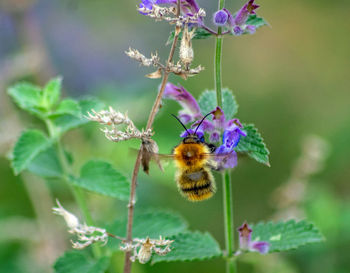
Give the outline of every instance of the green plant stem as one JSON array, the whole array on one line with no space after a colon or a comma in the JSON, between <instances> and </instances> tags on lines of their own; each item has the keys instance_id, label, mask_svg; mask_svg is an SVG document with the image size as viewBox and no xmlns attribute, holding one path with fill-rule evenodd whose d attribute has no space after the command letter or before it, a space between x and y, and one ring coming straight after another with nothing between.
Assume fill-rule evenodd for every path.
<instances>
[{"instance_id":1,"label":"green plant stem","mask_svg":"<svg viewBox=\"0 0 350 273\"><path fill-rule=\"evenodd\" d=\"M226 273L237 273L236 262L234 256L234 231L233 212L233 208L232 187L230 173L229 171L225 171L222 178L223 182L223 200L225 232L226 263ZM222 99L222 55L223 37L221 36L222 32L222 28L218 26L218 34L216 38L215 56L214 63L215 86L217 98L217 106L222 107L223 102ZM225 0L219 0L218 5L219 10L223 9Z\"/></svg>"},{"instance_id":2,"label":"green plant stem","mask_svg":"<svg viewBox=\"0 0 350 273\"><path fill-rule=\"evenodd\" d=\"M61 143L59 137L57 136L56 129L52 122L46 118L45 123L51 139L55 144L58 156L59 163L62 167L63 175L62 179L66 184L72 193L83 215L86 222L88 226L94 226L94 222L88 208L84 194L83 190L78 187L72 185L69 180L69 177L72 173L71 169L68 162ZM93 243L92 248L93 253L96 258L100 257L102 252L99 246Z\"/></svg>"},{"instance_id":3,"label":"green plant stem","mask_svg":"<svg viewBox=\"0 0 350 273\"><path fill-rule=\"evenodd\" d=\"M222 176L223 184L223 190L224 210L225 232L225 238L226 258L227 256L226 265L226 273L232 273L237 272L236 267L236 263L234 257L234 225L233 216L232 187L230 173L229 171L225 171Z\"/></svg>"},{"instance_id":4,"label":"green plant stem","mask_svg":"<svg viewBox=\"0 0 350 273\"><path fill-rule=\"evenodd\" d=\"M222 32L222 28L218 26L218 32L217 30L218 35L216 37L215 58L214 62L215 80L215 86L217 97L217 105L222 108L222 75L221 71L222 65L221 66L222 58L222 53L223 37L221 36ZM219 0L218 5L218 10L219 10L223 9L225 0Z\"/></svg>"}]
</instances>

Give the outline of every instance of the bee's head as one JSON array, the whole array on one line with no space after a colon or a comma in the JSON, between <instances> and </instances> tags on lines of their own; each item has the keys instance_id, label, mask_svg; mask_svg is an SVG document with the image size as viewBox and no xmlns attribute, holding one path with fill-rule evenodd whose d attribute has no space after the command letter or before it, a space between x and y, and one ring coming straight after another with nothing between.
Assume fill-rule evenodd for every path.
<instances>
[{"instance_id":1,"label":"bee's head","mask_svg":"<svg viewBox=\"0 0 350 273\"><path fill-rule=\"evenodd\" d=\"M189 129L186 128L186 127L177 116L173 115L180 123L185 129L186 131L184 136L181 137L184 137L183 142L184 144L197 143L202 143L205 141L203 132L199 131L198 130L200 126L205 119L211 112L206 115L203 118L198 124L195 130Z\"/></svg>"},{"instance_id":2,"label":"bee's head","mask_svg":"<svg viewBox=\"0 0 350 273\"><path fill-rule=\"evenodd\" d=\"M190 133L189 135L188 133L188 135L184 137L183 142L185 144L202 143L205 141L204 136L203 134Z\"/></svg>"}]
</instances>

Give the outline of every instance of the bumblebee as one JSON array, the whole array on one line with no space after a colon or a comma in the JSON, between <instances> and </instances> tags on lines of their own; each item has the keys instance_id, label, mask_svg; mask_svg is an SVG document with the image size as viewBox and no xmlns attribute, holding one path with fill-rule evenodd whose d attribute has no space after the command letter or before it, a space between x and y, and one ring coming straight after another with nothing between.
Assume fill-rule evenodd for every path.
<instances>
[{"instance_id":1,"label":"bumblebee","mask_svg":"<svg viewBox=\"0 0 350 273\"><path fill-rule=\"evenodd\" d=\"M206 143L204 137L198 137L197 132L198 129L204 120L210 113L209 112L201 121L196 128L195 133L190 133L183 123L174 115L173 115L185 129L187 133L187 135L180 144L174 147L171 155L154 154L153 158L170 158L174 160L177 170L175 177L179 191L184 197L193 202L205 200L213 196L216 190L216 184L211 170L219 170L220 168L215 160L219 156L225 156L223 155L215 155L216 145ZM146 165L148 171L148 162Z\"/></svg>"}]
</instances>

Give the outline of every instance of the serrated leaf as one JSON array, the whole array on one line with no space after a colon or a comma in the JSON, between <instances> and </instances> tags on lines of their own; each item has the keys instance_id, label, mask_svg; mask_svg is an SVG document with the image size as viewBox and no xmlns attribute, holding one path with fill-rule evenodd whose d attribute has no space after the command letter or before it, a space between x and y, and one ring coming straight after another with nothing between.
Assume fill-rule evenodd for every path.
<instances>
[{"instance_id":1,"label":"serrated leaf","mask_svg":"<svg viewBox=\"0 0 350 273\"><path fill-rule=\"evenodd\" d=\"M109 257L102 257L97 260L95 260L84 253L80 251L69 251L64 253L64 255L58 258L54 264L54 268L56 273L83 273L81 272L88 273L104 273L107 269L109 265Z\"/></svg>"},{"instance_id":2,"label":"serrated leaf","mask_svg":"<svg viewBox=\"0 0 350 273\"><path fill-rule=\"evenodd\" d=\"M268 25L268 24L263 18L258 16L255 14L250 14L246 22L247 25L253 25L257 28L259 28L263 26Z\"/></svg>"},{"instance_id":3,"label":"serrated leaf","mask_svg":"<svg viewBox=\"0 0 350 273\"><path fill-rule=\"evenodd\" d=\"M81 169L79 178L72 178L72 183L87 190L91 191L108 196L117 198L123 200L129 200L130 183L129 179L123 175L118 171L109 163L104 161L98 160L91 160L86 163Z\"/></svg>"},{"instance_id":4,"label":"serrated leaf","mask_svg":"<svg viewBox=\"0 0 350 273\"><path fill-rule=\"evenodd\" d=\"M30 163L27 168L29 171L37 175L42 177L47 178L61 177L63 174L62 167L60 163L56 152L54 148L55 147L50 146L50 147L40 152Z\"/></svg>"},{"instance_id":5,"label":"serrated leaf","mask_svg":"<svg viewBox=\"0 0 350 273\"><path fill-rule=\"evenodd\" d=\"M228 120L232 118L237 114L238 110L238 105L233 94L231 90L227 88L222 89L223 107L223 112L224 110L226 120ZM205 90L201 95L198 101L201 111L202 114L205 115L212 111L216 108L217 105L216 92L212 90Z\"/></svg>"},{"instance_id":6,"label":"serrated leaf","mask_svg":"<svg viewBox=\"0 0 350 273\"><path fill-rule=\"evenodd\" d=\"M305 244L320 242L324 240L323 236L317 228L312 224L304 220L297 222L294 220L289 220L291 221L274 223L273 222L263 223L259 223L252 226L253 233L252 234L252 241L266 241L270 243L270 247L269 252L275 252L284 251L297 248Z\"/></svg>"},{"instance_id":7,"label":"serrated leaf","mask_svg":"<svg viewBox=\"0 0 350 273\"><path fill-rule=\"evenodd\" d=\"M41 131L37 130L28 130L23 132L17 141L13 150L12 161L12 167L16 175L25 169L41 151L45 150L51 144L49 140Z\"/></svg>"},{"instance_id":8,"label":"serrated leaf","mask_svg":"<svg viewBox=\"0 0 350 273\"><path fill-rule=\"evenodd\" d=\"M247 133L247 137L241 137L241 138L235 150L239 152L249 154L247 155L259 162L264 164L268 166L270 166L269 159L269 151L266 146L264 142L262 137L253 124L243 124L243 130Z\"/></svg>"},{"instance_id":9,"label":"serrated leaf","mask_svg":"<svg viewBox=\"0 0 350 273\"><path fill-rule=\"evenodd\" d=\"M42 92L41 88L31 84L27 83L19 83L14 85L8 89L8 93L19 107L28 112L42 118L46 112L42 105Z\"/></svg>"},{"instance_id":10,"label":"serrated leaf","mask_svg":"<svg viewBox=\"0 0 350 273\"><path fill-rule=\"evenodd\" d=\"M71 114L65 114L51 117L51 119L55 125L59 130L60 133L62 134L70 130L78 127L88 123L90 121L84 117L86 116L88 111L91 111L91 109L98 111L104 107L104 104L100 101L96 99L90 98L86 98L88 99L82 99L78 101L79 106L81 110L79 117Z\"/></svg>"},{"instance_id":11,"label":"serrated leaf","mask_svg":"<svg viewBox=\"0 0 350 273\"><path fill-rule=\"evenodd\" d=\"M43 105L46 109L51 110L53 106L57 104L61 93L61 89L62 79L61 77L58 77L51 80L47 83L43 89L42 103Z\"/></svg>"},{"instance_id":12,"label":"serrated leaf","mask_svg":"<svg viewBox=\"0 0 350 273\"><path fill-rule=\"evenodd\" d=\"M171 245L171 251L167 254L165 256L153 255L152 259L152 263L175 261L184 261L201 260L210 259L222 255L219 245L213 237L209 233L191 232L187 231L168 238L175 241Z\"/></svg>"},{"instance_id":13,"label":"serrated leaf","mask_svg":"<svg viewBox=\"0 0 350 273\"><path fill-rule=\"evenodd\" d=\"M71 99L63 99L59 104L53 114L49 115L52 116L64 115L66 114L71 115L76 117L81 118L82 113L81 108L78 101Z\"/></svg>"},{"instance_id":14,"label":"serrated leaf","mask_svg":"<svg viewBox=\"0 0 350 273\"><path fill-rule=\"evenodd\" d=\"M148 210L146 211L136 211L135 214L133 224L133 237L140 238L146 238L147 236L153 239L159 238L159 236L166 237L172 236L184 231L188 226L185 220L177 213L169 211L161 210ZM124 218L115 222L107 227L107 230L113 234L123 237L126 237L127 218L125 216ZM119 246L119 242L115 240L111 240L108 244L110 248L117 250Z\"/></svg>"},{"instance_id":15,"label":"serrated leaf","mask_svg":"<svg viewBox=\"0 0 350 273\"><path fill-rule=\"evenodd\" d=\"M210 33L204 29L200 28L197 28L195 31L193 38L194 39L206 39L214 35ZM172 43L175 36L175 32L173 31L171 31L169 35L168 39L166 43L167 45ZM182 31L179 35L178 41L181 41L182 37Z\"/></svg>"}]
</instances>

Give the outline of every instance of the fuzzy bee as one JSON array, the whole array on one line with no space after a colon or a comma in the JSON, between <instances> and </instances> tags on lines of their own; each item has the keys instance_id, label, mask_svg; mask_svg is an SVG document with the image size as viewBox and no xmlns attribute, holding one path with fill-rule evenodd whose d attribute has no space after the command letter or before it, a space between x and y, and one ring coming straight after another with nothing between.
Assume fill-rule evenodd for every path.
<instances>
[{"instance_id":1,"label":"fuzzy bee","mask_svg":"<svg viewBox=\"0 0 350 273\"><path fill-rule=\"evenodd\" d=\"M192 134L177 117L173 115L186 130L187 134L179 145L174 147L171 155L157 154L144 154L148 160L151 158L158 160L161 158L168 158L173 159L177 168L175 179L179 190L182 195L190 201L201 201L212 197L216 190L216 184L211 170L220 170L222 165L217 162L224 162L228 154L215 155L216 146L212 144L206 143L204 137L198 137L197 132L198 129L204 120L210 113L209 113L200 122ZM148 163L142 166L148 170Z\"/></svg>"}]
</instances>

